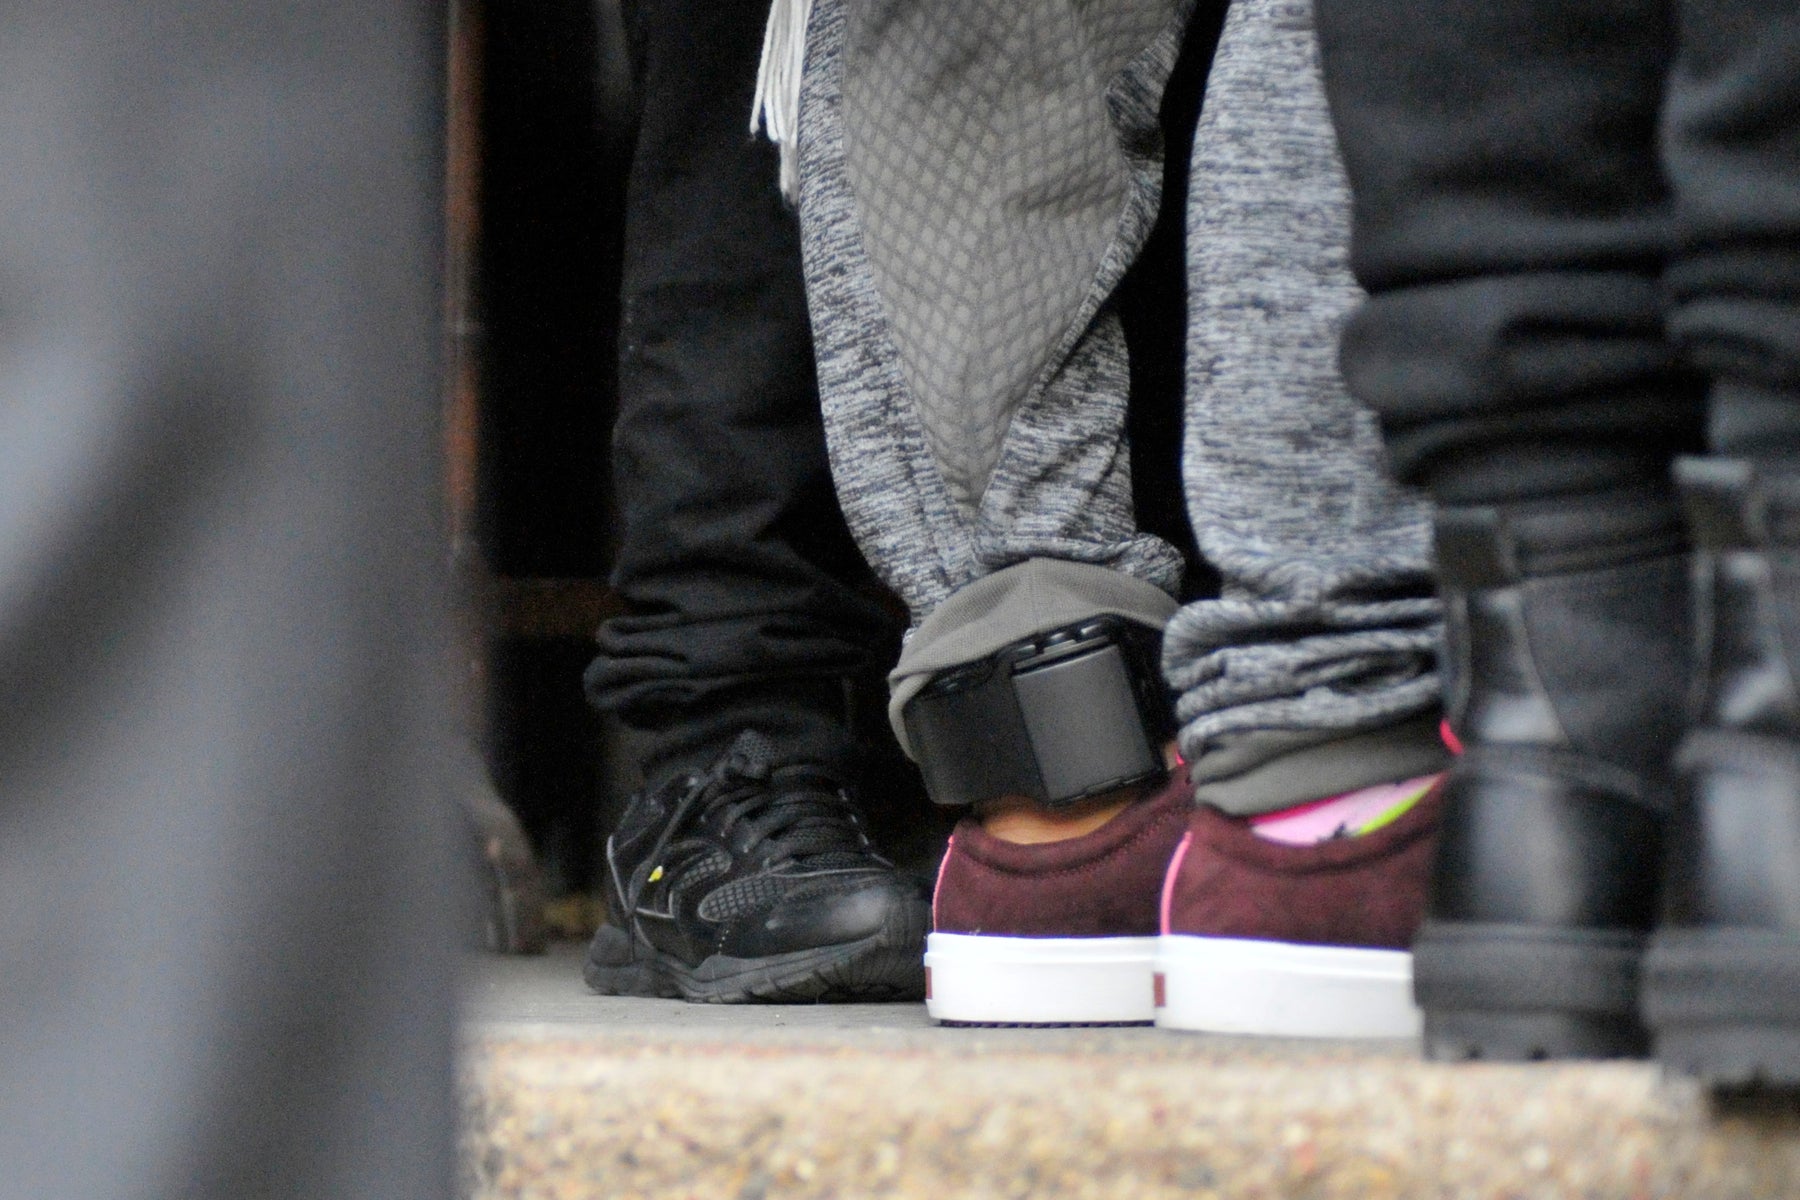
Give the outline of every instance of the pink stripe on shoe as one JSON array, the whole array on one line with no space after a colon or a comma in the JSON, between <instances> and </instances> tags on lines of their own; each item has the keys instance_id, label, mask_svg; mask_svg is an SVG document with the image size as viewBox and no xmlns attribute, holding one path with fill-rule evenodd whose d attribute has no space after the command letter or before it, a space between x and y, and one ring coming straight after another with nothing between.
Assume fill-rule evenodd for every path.
<instances>
[{"instance_id":1,"label":"pink stripe on shoe","mask_svg":"<svg viewBox=\"0 0 1800 1200\"><path fill-rule=\"evenodd\" d=\"M1403 781L1366 787L1279 811L1250 817L1249 824L1256 835L1272 841L1292 845L1312 845L1337 837L1358 835L1386 824L1420 799L1439 778L1436 774Z\"/></svg>"},{"instance_id":2,"label":"pink stripe on shoe","mask_svg":"<svg viewBox=\"0 0 1800 1200\"><path fill-rule=\"evenodd\" d=\"M1191 830L1185 834L1175 850L1165 874L1161 891L1159 928L1161 933L1166 934L1171 933L1171 907L1177 877L1193 840L1193 834Z\"/></svg>"},{"instance_id":3,"label":"pink stripe on shoe","mask_svg":"<svg viewBox=\"0 0 1800 1200\"><path fill-rule=\"evenodd\" d=\"M953 832L947 841L946 849L935 880L932 899L932 924L934 929L938 927L939 907L939 902L947 867L951 856L954 850L955 836Z\"/></svg>"}]
</instances>

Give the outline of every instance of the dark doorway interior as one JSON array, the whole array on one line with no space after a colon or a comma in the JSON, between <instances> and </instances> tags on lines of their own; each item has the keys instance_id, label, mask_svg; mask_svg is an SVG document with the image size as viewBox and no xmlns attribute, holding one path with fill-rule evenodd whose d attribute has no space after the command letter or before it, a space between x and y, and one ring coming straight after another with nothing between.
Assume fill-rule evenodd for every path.
<instances>
[{"instance_id":1,"label":"dark doorway interior","mask_svg":"<svg viewBox=\"0 0 1800 1200\"><path fill-rule=\"evenodd\" d=\"M610 559L606 444L614 406L622 193L630 146L628 91L616 0L541 0L527 5L473 5L480 36L471 52L480 94L471 108L478 165L463 336L474 341L472 495L463 564L479 611L476 685L482 692L483 747L499 791L520 816L556 896L590 890L606 784L600 725L581 697L580 674L591 654L592 632L611 604L604 582Z\"/></svg>"}]
</instances>

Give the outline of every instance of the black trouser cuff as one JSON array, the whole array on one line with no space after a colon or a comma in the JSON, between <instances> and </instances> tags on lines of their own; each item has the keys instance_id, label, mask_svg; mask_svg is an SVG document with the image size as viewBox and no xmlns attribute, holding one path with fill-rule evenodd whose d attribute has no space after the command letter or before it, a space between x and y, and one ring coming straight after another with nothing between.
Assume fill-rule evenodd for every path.
<instances>
[{"instance_id":1,"label":"black trouser cuff","mask_svg":"<svg viewBox=\"0 0 1800 1200\"><path fill-rule=\"evenodd\" d=\"M678 705L640 705L620 714L622 722L639 735L640 765L645 783L653 785L681 772L704 770L729 748L740 732L753 728L770 740L778 764L811 763L848 782L855 763L844 680L836 677L794 677L741 685L691 689Z\"/></svg>"}]
</instances>

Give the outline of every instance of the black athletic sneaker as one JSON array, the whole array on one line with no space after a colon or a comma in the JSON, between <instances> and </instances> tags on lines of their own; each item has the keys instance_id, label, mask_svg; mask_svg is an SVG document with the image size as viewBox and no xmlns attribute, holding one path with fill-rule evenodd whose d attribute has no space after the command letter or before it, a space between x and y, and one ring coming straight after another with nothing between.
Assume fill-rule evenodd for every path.
<instances>
[{"instance_id":1,"label":"black athletic sneaker","mask_svg":"<svg viewBox=\"0 0 1800 1200\"><path fill-rule=\"evenodd\" d=\"M919 999L924 995L923 944L930 917L925 892L875 852L855 808L836 781L812 766L772 766L769 744L759 734L746 733L704 774L686 775L633 797L607 848L609 921L597 933L589 949L584 979L601 994L667 997L713 1002Z\"/></svg>"}]
</instances>

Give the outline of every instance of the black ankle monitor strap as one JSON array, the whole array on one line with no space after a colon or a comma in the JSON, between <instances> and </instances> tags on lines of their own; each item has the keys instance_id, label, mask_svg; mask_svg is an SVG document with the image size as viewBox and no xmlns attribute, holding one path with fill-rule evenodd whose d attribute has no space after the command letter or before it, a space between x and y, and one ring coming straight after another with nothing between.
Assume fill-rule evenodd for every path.
<instances>
[{"instance_id":1,"label":"black ankle monitor strap","mask_svg":"<svg viewBox=\"0 0 1800 1200\"><path fill-rule=\"evenodd\" d=\"M963 805L1004 795L1024 796L1053 808L1153 778L1165 770L1160 747L1174 729L1171 708L1159 669L1160 632L1116 616L1104 615L1021 639L978 661L942 671L906 705L901 716L933 801L945 805Z\"/></svg>"}]
</instances>

